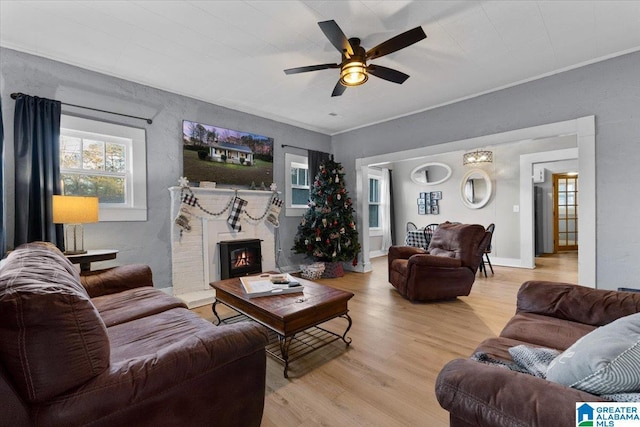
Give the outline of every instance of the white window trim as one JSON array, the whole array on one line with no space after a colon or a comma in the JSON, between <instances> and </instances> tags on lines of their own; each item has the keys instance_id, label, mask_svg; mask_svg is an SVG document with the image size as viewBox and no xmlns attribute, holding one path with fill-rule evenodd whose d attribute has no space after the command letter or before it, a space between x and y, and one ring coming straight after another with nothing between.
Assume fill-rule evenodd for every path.
<instances>
[{"instance_id":1,"label":"white window trim","mask_svg":"<svg viewBox=\"0 0 640 427\"><path fill-rule=\"evenodd\" d=\"M382 236L384 230L380 227L381 219L381 215L380 211L382 208L382 204L380 200L381 198L381 194L378 194L379 201L376 203L370 203L370 194L367 194L367 210L370 205L374 204L378 206L378 221L379 227L369 227L369 236ZM378 181L378 191L380 192L381 188L381 184L382 176L378 175L369 174L367 182L369 188L370 186L370 180L373 179Z\"/></svg>"},{"instance_id":2,"label":"white window trim","mask_svg":"<svg viewBox=\"0 0 640 427\"><path fill-rule=\"evenodd\" d=\"M291 176L291 168L293 167L308 166L308 157L285 152L285 197L286 201L285 206L285 216L289 217L296 216L302 216L307 210L309 206L296 205L292 205L292 188L297 187L292 185ZM309 185L313 179L308 172Z\"/></svg>"},{"instance_id":3,"label":"white window trim","mask_svg":"<svg viewBox=\"0 0 640 427\"><path fill-rule=\"evenodd\" d=\"M63 114L61 118L61 128L71 130L111 136L132 140L127 162L132 161L130 170L131 176L125 191L131 192L130 203L124 206L114 206L110 204L100 204L99 213L99 221L147 221L146 172L146 131L143 129L92 120Z\"/></svg>"}]
</instances>

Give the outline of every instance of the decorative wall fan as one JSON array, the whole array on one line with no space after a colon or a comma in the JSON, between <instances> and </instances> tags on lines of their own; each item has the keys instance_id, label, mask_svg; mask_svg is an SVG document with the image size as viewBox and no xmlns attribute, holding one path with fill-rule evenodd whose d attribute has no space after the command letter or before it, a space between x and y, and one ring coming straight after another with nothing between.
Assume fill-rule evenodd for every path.
<instances>
[{"instance_id":1,"label":"decorative wall fan","mask_svg":"<svg viewBox=\"0 0 640 427\"><path fill-rule=\"evenodd\" d=\"M367 81L370 74L388 81L401 84L410 76L390 68L372 64L367 65L366 61L381 57L407 47L427 37L421 27L414 28L385 41L367 51L360 44L360 38L347 38L334 19L317 23L325 35L342 55L341 63L336 64L332 63L293 68L284 70L285 74L292 74L336 68L340 68L340 78L333 91L331 96L339 96L343 94L347 87L361 85Z\"/></svg>"}]
</instances>

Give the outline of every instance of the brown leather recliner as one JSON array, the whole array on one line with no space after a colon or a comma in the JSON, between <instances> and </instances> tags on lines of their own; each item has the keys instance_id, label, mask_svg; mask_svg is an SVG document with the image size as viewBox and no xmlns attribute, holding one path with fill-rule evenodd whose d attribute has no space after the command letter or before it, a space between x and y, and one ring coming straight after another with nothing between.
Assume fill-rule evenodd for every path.
<instances>
[{"instance_id":1,"label":"brown leather recliner","mask_svg":"<svg viewBox=\"0 0 640 427\"><path fill-rule=\"evenodd\" d=\"M449 299L469 295L473 283L485 249L489 243L491 236L482 225L456 224L445 222L434 232L428 250L405 246L391 246L388 255L388 265L389 281L398 291L403 296L411 301L431 301Z\"/></svg>"}]
</instances>

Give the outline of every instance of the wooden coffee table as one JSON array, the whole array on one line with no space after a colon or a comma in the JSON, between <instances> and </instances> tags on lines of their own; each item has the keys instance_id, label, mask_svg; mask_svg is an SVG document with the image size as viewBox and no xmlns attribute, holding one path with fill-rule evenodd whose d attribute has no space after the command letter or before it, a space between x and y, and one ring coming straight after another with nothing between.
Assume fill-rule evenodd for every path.
<instances>
[{"instance_id":1,"label":"wooden coffee table","mask_svg":"<svg viewBox=\"0 0 640 427\"><path fill-rule=\"evenodd\" d=\"M212 307L218 325L223 322L216 311L217 304L223 304L240 314L224 319L224 323L230 323L247 317L267 327L273 333L270 342L266 349L269 354L284 364L284 376L288 377L289 363L340 338L348 346L352 340L346 336L352 325L352 320L348 314L347 301L353 297L353 293L325 286L302 278L298 279L304 287L303 292L280 295L250 298L245 295L239 277L210 283L210 286L216 290L216 297ZM342 336L318 325L340 316L349 322Z\"/></svg>"}]
</instances>

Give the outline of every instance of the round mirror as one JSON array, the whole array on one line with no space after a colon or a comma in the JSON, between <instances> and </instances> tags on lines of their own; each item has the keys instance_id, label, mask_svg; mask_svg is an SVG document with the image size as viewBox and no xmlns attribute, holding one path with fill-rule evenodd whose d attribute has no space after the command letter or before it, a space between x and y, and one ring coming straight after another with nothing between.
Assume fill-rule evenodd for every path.
<instances>
[{"instance_id":1,"label":"round mirror","mask_svg":"<svg viewBox=\"0 0 640 427\"><path fill-rule=\"evenodd\" d=\"M471 209L479 209L486 205L489 201L492 195L492 183L488 174L484 170L474 169L466 173L461 182L461 197L464 204Z\"/></svg>"},{"instance_id":2,"label":"round mirror","mask_svg":"<svg viewBox=\"0 0 640 427\"><path fill-rule=\"evenodd\" d=\"M452 168L446 164L437 162L430 162L419 166L413 169L410 175L412 181L417 184L422 185L434 185L442 183L449 179L452 174Z\"/></svg>"}]
</instances>

